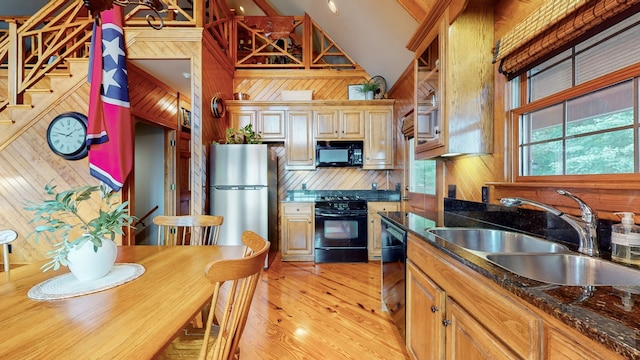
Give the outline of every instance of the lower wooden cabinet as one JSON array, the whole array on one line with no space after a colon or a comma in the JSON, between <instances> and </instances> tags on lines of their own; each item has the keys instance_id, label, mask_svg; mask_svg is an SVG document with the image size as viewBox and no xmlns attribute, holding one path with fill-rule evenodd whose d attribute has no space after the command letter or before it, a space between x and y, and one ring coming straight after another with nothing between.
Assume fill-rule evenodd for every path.
<instances>
[{"instance_id":1,"label":"lower wooden cabinet","mask_svg":"<svg viewBox=\"0 0 640 360\"><path fill-rule=\"evenodd\" d=\"M399 202L373 202L369 201L367 205L368 209L368 255L370 260L381 257L381 217L377 212L392 212L399 211L400 206Z\"/></svg>"},{"instance_id":2,"label":"lower wooden cabinet","mask_svg":"<svg viewBox=\"0 0 640 360\"><path fill-rule=\"evenodd\" d=\"M454 265L455 260L448 261L448 256L427 244L421 239L410 233L408 237L407 302L407 331L406 342L410 355L414 359L441 359L444 342L444 359L482 359L486 358L503 359L539 359L541 352L540 332L542 327L542 321L536 314L504 294L496 292L479 273L475 277Z\"/></svg>"},{"instance_id":3,"label":"lower wooden cabinet","mask_svg":"<svg viewBox=\"0 0 640 360\"><path fill-rule=\"evenodd\" d=\"M445 318L445 292L434 283L417 267L411 261L407 261L406 288L406 344L409 355L414 359L443 359L445 347L445 328L442 323Z\"/></svg>"},{"instance_id":4,"label":"lower wooden cabinet","mask_svg":"<svg viewBox=\"0 0 640 360\"><path fill-rule=\"evenodd\" d=\"M282 203L280 208L281 218L281 253L283 261L314 261L314 248L313 238L314 234L314 203L309 203L298 202L294 203Z\"/></svg>"},{"instance_id":5,"label":"lower wooden cabinet","mask_svg":"<svg viewBox=\"0 0 640 360\"><path fill-rule=\"evenodd\" d=\"M448 255L432 246L410 232L408 238L406 284L406 346L411 359L546 359L550 360L599 359L622 359L621 355L582 334L540 309L524 301Z\"/></svg>"},{"instance_id":6,"label":"lower wooden cabinet","mask_svg":"<svg viewBox=\"0 0 640 360\"><path fill-rule=\"evenodd\" d=\"M622 359L620 355L610 350L581 334L577 334L575 330L567 328L565 324L557 323L546 327L545 336L546 350L544 355L544 359L553 360L569 360L580 359L603 360Z\"/></svg>"}]
</instances>

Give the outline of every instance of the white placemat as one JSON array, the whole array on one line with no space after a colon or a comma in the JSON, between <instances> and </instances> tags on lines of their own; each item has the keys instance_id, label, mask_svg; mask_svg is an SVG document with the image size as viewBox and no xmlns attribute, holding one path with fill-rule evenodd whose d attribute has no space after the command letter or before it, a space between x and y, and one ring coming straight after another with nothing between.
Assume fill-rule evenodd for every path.
<instances>
[{"instance_id":1,"label":"white placemat","mask_svg":"<svg viewBox=\"0 0 640 360\"><path fill-rule=\"evenodd\" d=\"M98 279L87 281L80 281L70 273L60 275L37 284L28 291L28 298L36 300L55 300L79 296L97 292L112 288L133 280L140 276L145 272L145 268L141 265L132 263L119 263L114 265L111 271L105 276Z\"/></svg>"}]
</instances>

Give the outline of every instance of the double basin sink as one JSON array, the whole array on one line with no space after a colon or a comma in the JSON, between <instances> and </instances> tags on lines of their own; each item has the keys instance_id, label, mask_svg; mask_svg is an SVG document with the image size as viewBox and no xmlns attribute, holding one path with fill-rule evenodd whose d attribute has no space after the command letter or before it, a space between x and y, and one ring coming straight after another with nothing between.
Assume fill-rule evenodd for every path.
<instances>
[{"instance_id":1,"label":"double basin sink","mask_svg":"<svg viewBox=\"0 0 640 360\"><path fill-rule=\"evenodd\" d=\"M566 246L541 238L514 232L499 230L475 228L457 228L435 227L427 231L443 240L471 251L483 257L489 261L507 270L521 276L541 282L569 286L629 286L640 285L640 270L620 265L598 258L591 257L571 251Z\"/></svg>"}]
</instances>

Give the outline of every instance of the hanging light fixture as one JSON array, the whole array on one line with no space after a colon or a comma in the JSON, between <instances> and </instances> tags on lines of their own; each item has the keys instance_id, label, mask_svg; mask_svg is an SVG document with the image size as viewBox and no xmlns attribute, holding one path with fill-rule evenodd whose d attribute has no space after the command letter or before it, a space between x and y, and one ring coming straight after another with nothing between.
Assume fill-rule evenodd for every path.
<instances>
[{"instance_id":1,"label":"hanging light fixture","mask_svg":"<svg viewBox=\"0 0 640 360\"><path fill-rule=\"evenodd\" d=\"M147 24L153 28L158 30L163 28L164 23L162 17L160 16L160 12L166 12L163 3L159 0L83 0L84 5L94 17L99 16L99 13L112 8L114 4L121 6L134 5L141 5L149 8L155 14L150 14L146 15ZM153 24L158 20L160 24Z\"/></svg>"},{"instance_id":2,"label":"hanging light fixture","mask_svg":"<svg viewBox=\"0 0 640 360\"><path fill-rule=\"evenodd\" d=\"M338 15L338 10L336 5L333 0L328 0L328 6L330 10L333 14Z\"/></svg>"}]
</instances>

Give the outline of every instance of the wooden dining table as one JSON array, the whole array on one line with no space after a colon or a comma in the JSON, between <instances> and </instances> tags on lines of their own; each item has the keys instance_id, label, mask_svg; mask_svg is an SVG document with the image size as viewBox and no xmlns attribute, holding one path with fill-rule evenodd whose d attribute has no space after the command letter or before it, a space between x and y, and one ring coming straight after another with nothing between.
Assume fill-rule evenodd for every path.
<instances>
[{"instance_id":1,"label":"wooden dining table","mask_svg":"<svg viewBox=\"0 0 640 360\"><path fill-rule=\"evenodd\" d=\"M0 359L153 359L199 311L212 295L213 287L204 274L205 267L209 262L221 259L240 258L243 254L243 246L180 246L168 247L146 246L123 246L118 249L117 263L136 263L145 267L145 272L134 280L100 292L64 299L38 302L27 297L30 288L46 280L67 272L66 267L56 271L41 272L41 263L18 267L5 274L0 272Z\"/></svg>"}]
</instances>

